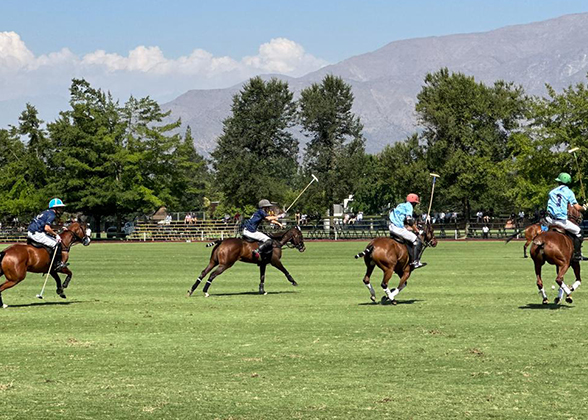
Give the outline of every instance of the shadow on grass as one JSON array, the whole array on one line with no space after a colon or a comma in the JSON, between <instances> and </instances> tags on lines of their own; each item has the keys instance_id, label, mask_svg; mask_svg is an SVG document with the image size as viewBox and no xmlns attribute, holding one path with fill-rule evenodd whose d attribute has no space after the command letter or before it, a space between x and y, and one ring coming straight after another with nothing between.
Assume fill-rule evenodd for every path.
<instances>
[{"instance_id":1,"label":"shadow on grass","mask_svg":"<svg viewBox=\"0 0 588 420\"><path fill-rule=\"evenodd\" d=\"M530 303L524 306L519 306L519 309L523 309L542 310L550 310L569 309L574 307L572 306L552 303L546 304L534 303Z\"/></svg>"},{"instance_id":2,"label":"shadow on grass","mask_svg":"<svg viewBox=\"0 0 588 420\"><path fill-rule=\"evenodd\" d=\"M229 296L250 295L254 295L261 296L263 295L256 291L249 291L248 292L244 292L222 293L212 293L211 292L210 297L216 297ZM268 295L288 294L299 293L296 291L269 291L265 293Z\"/></svg>"},{"instance_id":3,"label":"shadow on grass","mask_svg":"<svg viewBox=\"0 0 588 420\"><path fill-rule=\"evenodd\" d=\"M80 303L91 303L88 301L57 301L53 302L39 301L41 302L37 302L26 304L8 305L8 309L13 308L20 308L31 307L42 306L63 305L68 305Z\"/></svg>"},{"instance_id":4,"label":"shadow on grass","mask_svg":"<svg viewBox=\"0 0 588 420\"><path fill-rule=\"evenodd\" d=\"M386 300L383 304L380 300L380 302L369 302L359 303L358 306L371 306L378 305L389 306L393 306L390 300ZM409 300L396 300L397 304L398 305L413 304L417 302L424 302L424 300L415 299L411 299Z\"/></svg>"}]
</instances>

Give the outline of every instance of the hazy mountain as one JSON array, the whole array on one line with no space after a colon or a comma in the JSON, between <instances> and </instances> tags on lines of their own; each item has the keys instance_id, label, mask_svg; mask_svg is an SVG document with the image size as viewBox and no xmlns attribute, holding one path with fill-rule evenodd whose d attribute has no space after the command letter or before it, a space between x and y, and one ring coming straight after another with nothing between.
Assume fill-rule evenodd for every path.
<instances>
[{"instance_id":1,"label":"hazy mountain","mask_svg":"<svg viewBox=\"0 0 588 420\"><path fill-rule=\"evenodd\" d=\"M415 102L426 74L447 66L452 71L472 75L479 81L490 83L500 79L521 84L529 94L545 94L545 82L559 90L572 84L585 81L588 70L588 13L565 16L541 22L506 27L488 32L412 39L393 42L375 51L350 58L299 78L278 77L288 81L292 90L297 93L311 83L320 82L326 74L338 75L352 85L355 97L354 110L363 120L368 152L380 151L385 145L404 139L418 129L414 110ZM222 121L229 115L233 95L239 91L240 85L226 89L210 90L192 90L163 105L164 109L171 109L174 117L182 117L183 125L190 125L199 151L205 153L212 151L217 137L222 133Z\"/></svg>"}]
</instances>

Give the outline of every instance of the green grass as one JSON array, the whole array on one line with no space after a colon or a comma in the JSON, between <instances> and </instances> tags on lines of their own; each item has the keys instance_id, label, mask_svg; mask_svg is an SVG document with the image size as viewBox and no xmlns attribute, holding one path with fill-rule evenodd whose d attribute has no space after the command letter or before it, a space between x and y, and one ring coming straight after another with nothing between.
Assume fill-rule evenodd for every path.
<instances>
[{"instance_id":1,"label":"green grass","mask_svg":"<svg viewBox=\"0 0 588 420\"><path fill-rule=\"evenodd\" d=\"M8 308L0 311L0 419L212 419L367 418L432 419L469 418L524 419L529 418L588 419L588 333L588 292L580 287L572 305L541 306L531 261L522 258L522 243L442 243L424 254L429 266L414 273L396 306L370 304L368 291L363 285L364 263L352 258L367 242L334 243L308 243L306 253L286 249L283 262L300 285L294 289L276 269L268 268L266 283L267 296L257 295L258 273L256 266L239 263L214 281L207 300L199 289L191 299L184 295L208 261L209 251L203 244L97 244L72 249L71 267L75 274L64 301L55 295L51 279L43 301L36 300L44 278L31 273L24 282L2 294ZM544 269L549 298L553 300L554 268ZM372 282L380 296L381 272L376 268Z\"/></svg>"}]
</instances>

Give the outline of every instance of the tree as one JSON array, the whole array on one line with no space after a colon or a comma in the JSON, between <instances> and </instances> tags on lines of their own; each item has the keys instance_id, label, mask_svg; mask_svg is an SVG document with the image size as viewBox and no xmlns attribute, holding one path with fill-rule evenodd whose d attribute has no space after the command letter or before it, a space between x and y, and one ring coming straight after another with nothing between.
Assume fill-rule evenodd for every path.
<instances>
[{"instance_id":1,"label":"tree","mask_svg":"<svg viewBox=\"0 0 588 420\"><path fill-rule=\"evenodd\" d=\"M223 195L227 205L243 208L247 205L256 205L260 198L264 197L274 201L283 201L285 194L290 188L296 174L297 166L298 142L288 129L294 124L295 110L293 95L289 90L287 83L274 78L265 83L259 76L249 80L238 94L233 97L232 115L223 122L223 132L212 155L216 183Z\"/></svg>"},{"instance_id":2,"label":"tree","mask_svg":"<svg viewBox=\"0 0 588 420\"><path fill-rule=\"evenodd\" d=\"M581 174L577 170L573 156L566 152L570 147L578 147L577 155L581 173L586 174L588 169L586 155L588 151L588 89L585 84L580 83L575 86L570 86L561 93L557 93L551 86L547 85L549 98L536 98L532 105L532 118L524 133L512 137L513 156L513 170L516 175L515 181L509 193L513 200L526 204L526 209L545 208L548 191L555 186L554 179L559 172L566 171L573 175L572 189L579 192ZM581 193L576 195L581 200Z\"/></svg>"},{"instance_id":3,"label":"tree","mask_svg":"<svg viewBox=\"0 0 588 420\"><path fill-rule=\"evenodd\" d=\"M170 131L179 127L179 121L160 125L169 114L162 112L158 104L149 98L136 99L131 97L122 109L110 95L94 88L84 79L73 79L71 89L71 110L61 112L59 118L48 126L53 154L49 163L54 179L49 189L67 200L71 207L95 217L99 233L101 217L114 215L120 226L122 217L135 212L147 213L173 200L171 191L174 172L173 153L179 145L179 135L169 135Z\"/></svg>"},{"instance_id":4,"label":"tree","mask_svg":"<svg viewBox=\"0 0 588 420\"><path fill-rule=\"evenodd\" d=\"M460 73L451 73L446 68L426 76L425 85L417 97L418 101L416 108L420 121L424 127L421 137L425 147L428 167L442 175L437 202L444 206L460 205L465 215L469 215L472 205L492 204L507 205L508 198L506 192L509 181L509 173L503 165L506 159L510 159L512 152L509 138L520 129L521 121L526 114L528 103L521 88L499 80L491 87L476 82L473 78Z\"/></svg>"},{"instance_id":5,"label":"tree","mask_svg":"<svg viewBox=\"0 0 588 420\"><path fill-rule=\"evenodd\" d=\"M174 174L172 181L172 194L174 198L173 204L170 207L179 211L188 211L202 208L208 173L204 158L197 153L195 148L190 126L188 126L185 133L184 139L174 152L173 160Z\"/></svg>"},{"instance_id":6,"label":"tree","mask_svg":"<svg viewBox=\"0 0 588 420\"><path fill-rule=\"evenodd\" d=\"M314 174L321 180L319 188L323 191L320 195L314 197L319 200L323 212L328 209L332 204L341 202L348 194L352 194L358 185L366 159L362 131L363 127L358 117L351 112L354 97L351 91L351 86L347 84L338 76L326 75L321 84L314 84L302 91L299 101L301 124L306 134L310 139L306 147L304 159L304 166L306 171Z\"/></svg>"}]
</instances>

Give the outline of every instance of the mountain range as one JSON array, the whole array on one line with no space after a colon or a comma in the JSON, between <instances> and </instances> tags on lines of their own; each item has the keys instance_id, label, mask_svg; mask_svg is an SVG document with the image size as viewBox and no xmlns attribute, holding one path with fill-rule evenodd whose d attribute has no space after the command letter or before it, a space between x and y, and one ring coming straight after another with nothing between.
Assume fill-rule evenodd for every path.
<instances>
[{"instance_id":1,"label":"mountain range","mask_svg":"<svg viewBox=\"0 0 588 420\"><path fill-rule=\"evenodd\" d=\"M353 110L360 117L363 124L367 152L379 152L385 145L400 141L419 129L415 109L416 98L422 87L426 74L446 67L451 71L474 76L477 81L491 84L500 79L522 85L528 94L541 95L546 94L545 83L549 84L559 91L570 85L585 81L588 70L588 13L581 13L533 23L506 27L487 32L411 39L392 42L375 51L353 57L298 78L265 74L264 78L277 77L288 82L296 98L302 89L314 83L320 83L325 75L332 74L338 76L351 85L355 98ZM171 110L174 118L181 117L183 126L191 126L197 150L207 156L214 148L218 137L222 132L222 121L230 115L232 98L242 88L240 84L226 89L204 90L192 90L161 106L166 110Z\"/></svg>"}]
</instances>

